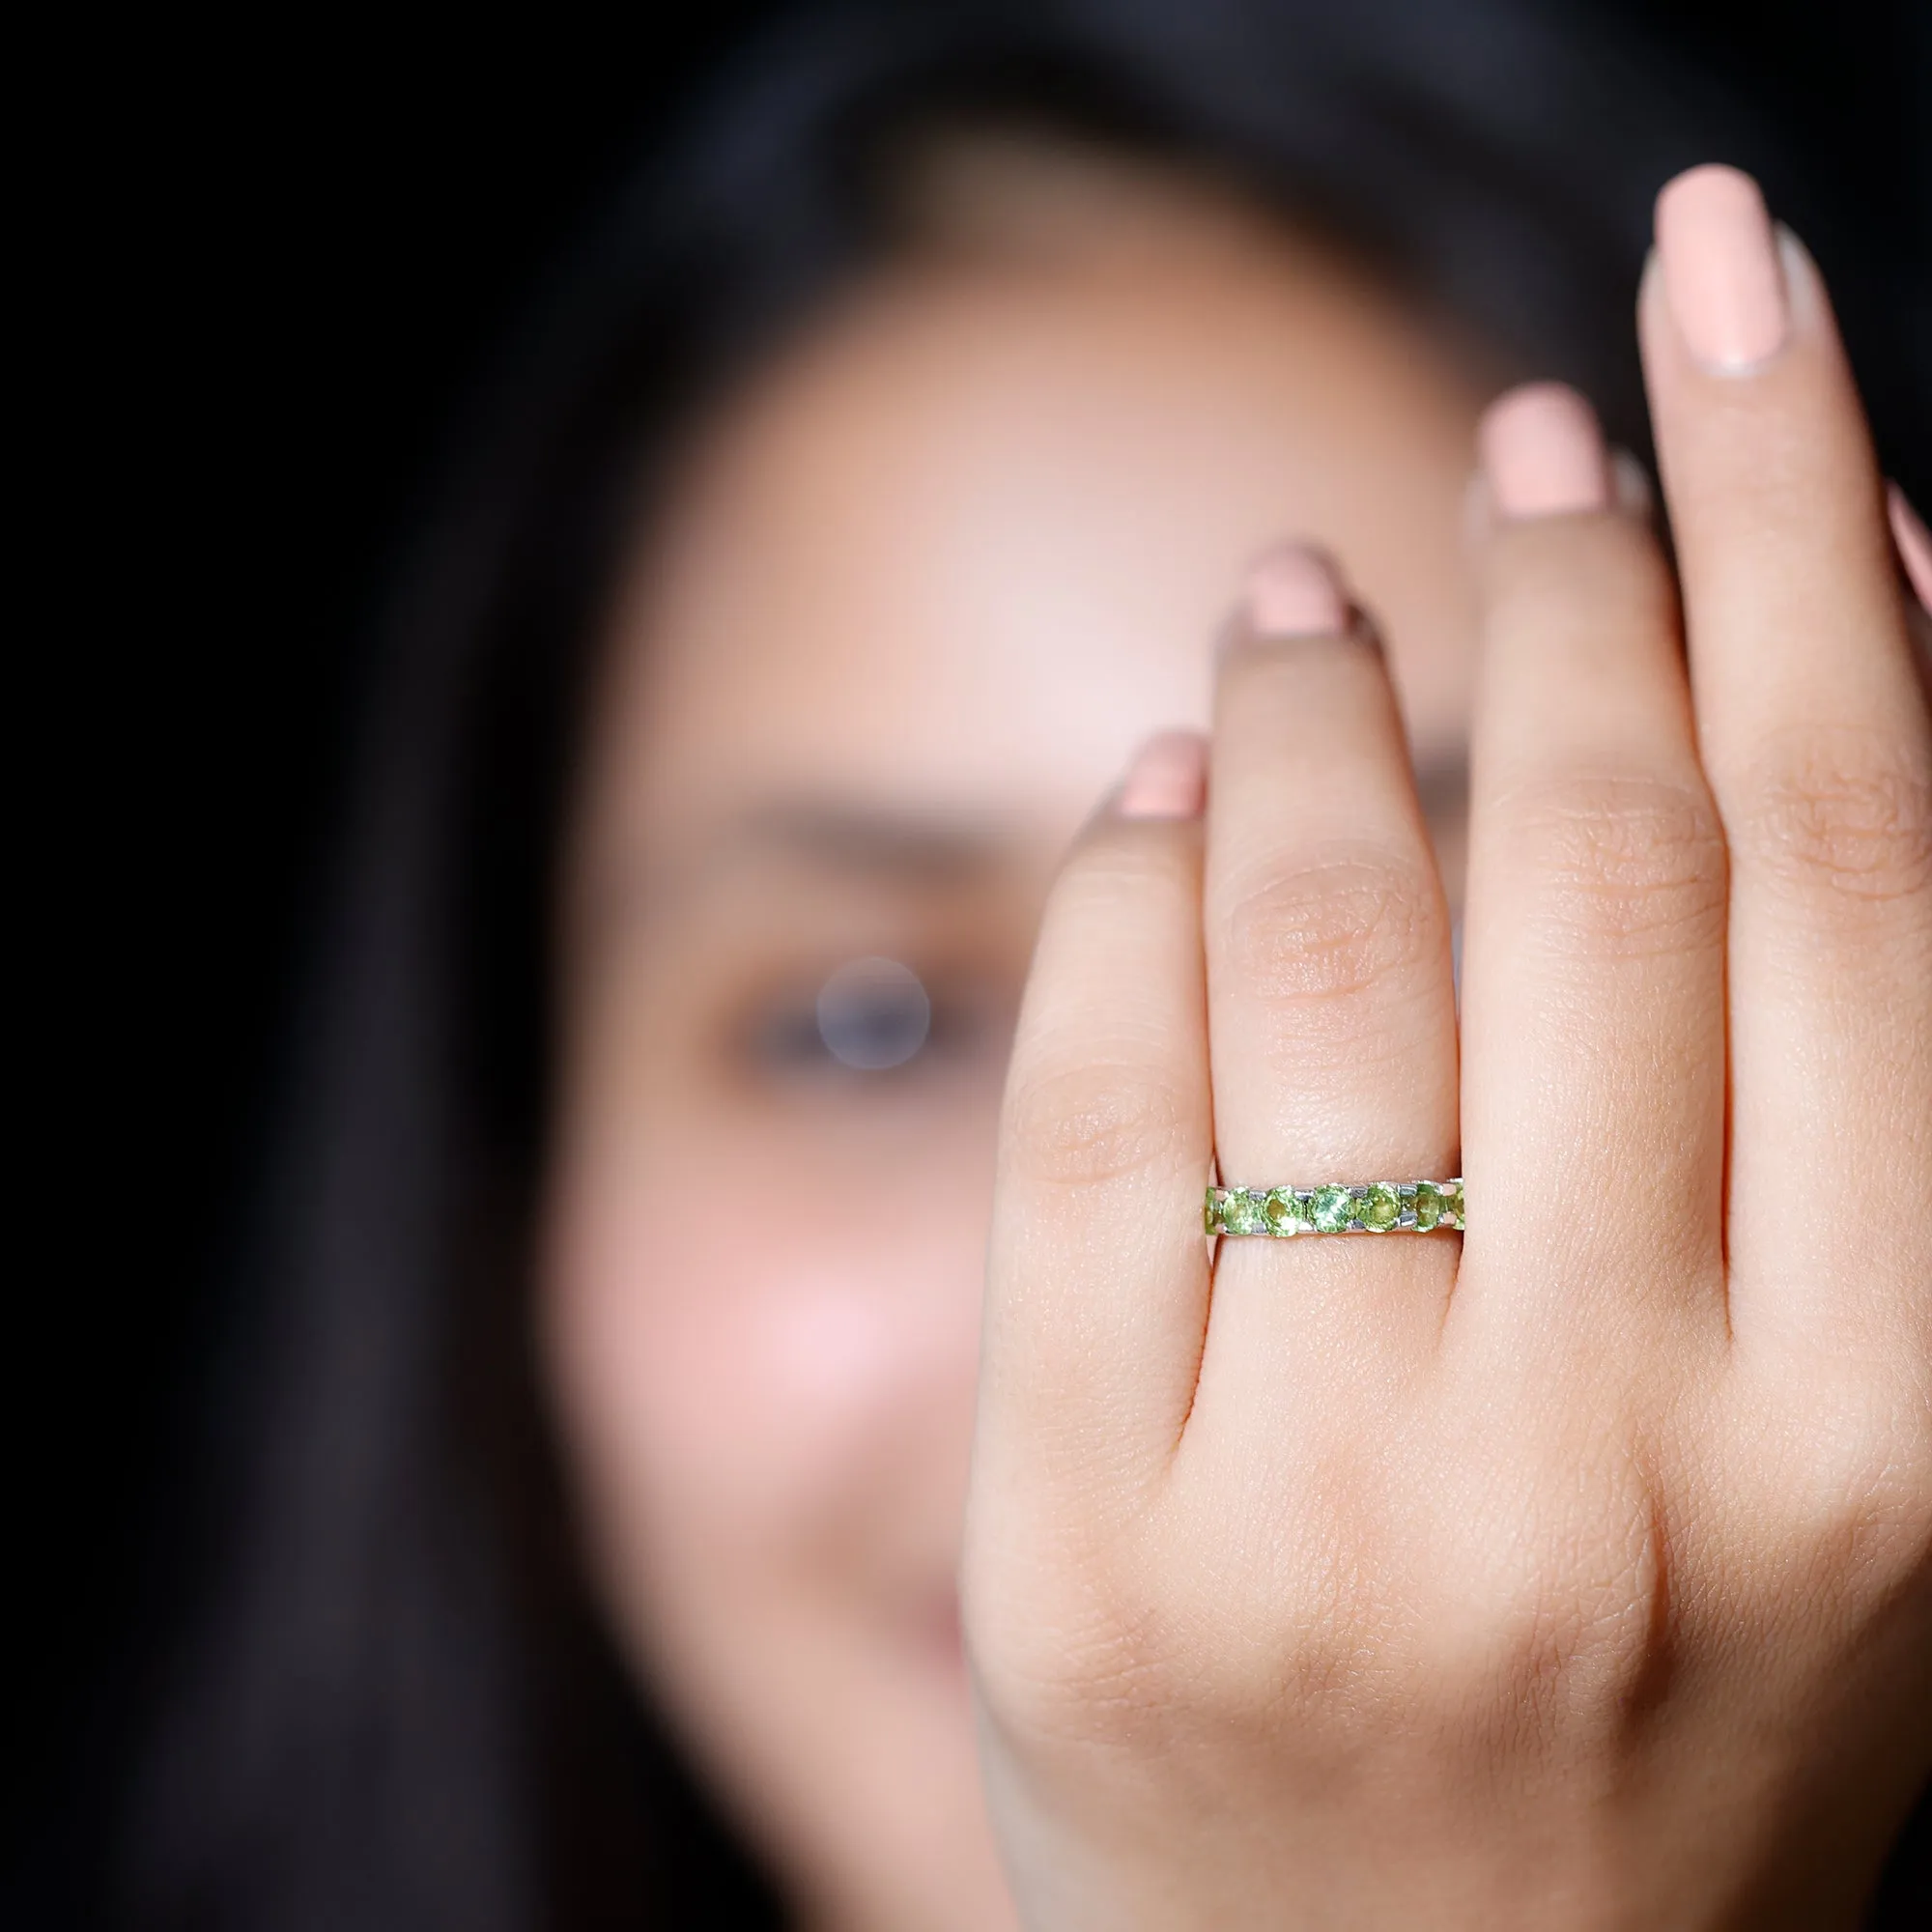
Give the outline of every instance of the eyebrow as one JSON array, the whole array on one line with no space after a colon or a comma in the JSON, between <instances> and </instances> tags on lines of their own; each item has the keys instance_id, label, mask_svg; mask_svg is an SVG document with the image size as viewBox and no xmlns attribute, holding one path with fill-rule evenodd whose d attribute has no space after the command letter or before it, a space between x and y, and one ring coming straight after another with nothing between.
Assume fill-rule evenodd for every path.
<instances>
[{"instance_id":1,"label":"eyebrow","mask_svg":"<svg viewBox=\"0 0 1932 1932\"><path fill-rule=\"evenodd\" d=\"M990 815L911 810L812 798L776 798L759 802L725 818L687 847L650 882L649 896L658 905L686 894L723 864L772 857L852 877L930 889L976 883L1016 854L1023 842L1010 826ZM1452 744L1421 754L1415 766L1415 782L1423 812L1432 819L1458 814L1466 807L1469 776L1466 751ZM640 880L620 873L611 892L599 895L609 912L635 898Z\"/></svg>"},{"instance_id":2,"label":"eyebrow","mask_svg":"<svg viewBox=\"0 0 1932 1932\"><path fill-rule=\"evenodd\" d=\"M990 818L808 799L767 801L724 822L697 856L699 862L739 853L789 857L836 869L896 878L910 883L946 884L980 873L1011 851L1017 840Z\"/></svg>"},{"instance_id":3,"label":"eyebrow","mask_svg":"<svg viewBox=\"0 0 1932 1932\"><path fill-rule=\"evenodd\" d=\"M646 867L635 851L626 859L622 853L591 890L583 914L592 930L634 919L647 904L655 915L694 895L725 868L774 858L822 873L929 890L978 882L1018 847L1019 839L988 818L810 798L775 798L756 803L698 832L667 860Z\"/></svg>"},{"instance_id":4,"label":"eyebrow","mask_svg":"<svg viewBox=\"0 0 1932 1932\"><path fill-rule=\"evenodd\" d=\"M909 877L918 882L944 883L982 870L1010 852L1017 840L992 817L912 811L808 799L767 801L725 821L697 856L698 863L738 850L793 856L843 869ZM1465 746L1451 743L1414 753L1414 782L1424 814L1433 817L1464 810L1469 790L1469 761Z\"/></svg>"}]
</instances>

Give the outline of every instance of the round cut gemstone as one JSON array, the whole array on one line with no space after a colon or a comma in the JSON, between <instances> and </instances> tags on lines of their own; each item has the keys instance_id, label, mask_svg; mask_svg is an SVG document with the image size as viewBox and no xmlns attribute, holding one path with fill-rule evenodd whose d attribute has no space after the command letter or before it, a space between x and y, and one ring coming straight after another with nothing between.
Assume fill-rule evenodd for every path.
<instances>
[{"instance_id":1,"label":"round cut gemstone","mask_svg":"<svg viewBox=\"0 0 1932 1932\"><path fill-rule=\"evenodd\" d=\"M1243 1236L1268 1233L1263 1201L1247 1190L1230 1190L1222 1208L1222 1223L1227 1234Z\"/></svg>"},{"instance_id":2,"label":"round cut gemstone","mask_svg":"<svg viewBox=\"0 0 1932 1932\"><path fill-rule=\"evenodd\" d=\"M1313 1224L1317 1230L1326 1233L1342 1232L1353 1224L1356 1214L1356 1204L1350 1191L1347 1186L1332 1185L1320 1188L1314 1192L1311 1203Z\"/></svg>"},{"instance_id":3,"label":"round cut gemstone","mask_svg":"<svg viewBox=\"0 0 1932 1932\"><path fill-rule=\"evenodd\" d=\"M1276 1188L1269 1191L1265 1202L1264 1213L1271 1232L1281 1236L1292 1236L1307 1225L1305 1208L1296 1199L1292 1189Z\"/></svg>"},{"instance_id":4,"label":"round cut gemstone","mask_svg":"<svg viewBox=\"0 0 1932 1932\"><path fill-rule=\"evenodd\" d=\"M1444 1217L1459 1229L1464 1226L1464 1204L1463 1183L1459 1179L1444 1191Z\"/></svg>"},{"instance_id":5,"label":"round cut gemstone","mask_svg":"<svg viewBox=\"0 0 1932 1932\"><path fill-rule=\"evenodd\" d=\"M1415 1224L1419 1231L1433 1230L1439 1224L1443 1210L1443 1202L1440 1190L1433 1182L1423 1181L1416 1184L1414 1205Z\"/></svg>"},{"instance_id":6,"label":"round cut gemstone","mask_svg":"<svg viewBox=\"0 0 1932 1932\"><path fill-rule=\"evenodd\" d=\"M1203 1218L1205 1235L1211 1237L1219 1234L1221 1229L1221 1204L1219 1195L1211 1189L1206 1196Z\"/></svg>"},{"instance_id":7,"label":"round cut gemstone","mask_svg":"<svg viewBox=\"0 0 1932 1932\"><path fill-rule=\"evenodd\" d=\"M1367 1188L1359 1209L1361 1222L1371 1230L1379 1232L1394 1229L1400 1217L1402 1205L1399 1187L1388 1183L1376 1183Z\"/></svg>"}]
</instances>

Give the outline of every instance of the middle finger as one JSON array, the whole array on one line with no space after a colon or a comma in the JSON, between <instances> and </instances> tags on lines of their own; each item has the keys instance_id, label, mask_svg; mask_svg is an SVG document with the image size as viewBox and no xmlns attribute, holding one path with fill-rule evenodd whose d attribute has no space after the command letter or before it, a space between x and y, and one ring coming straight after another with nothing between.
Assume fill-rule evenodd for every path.
<instances>
[{"instance_id":1,"label":"middle finger","mask_svg":"<svg viewBox=\"0 0 1932 1932\"><path fill-rule=\"evenodd\" d=\"M1494 406L1483 434L1491 515L1482 553L1486 621L1475 732L1463 1006L1471 1054L1463 1094L1470 1204L1468 1262L1456 1317L1520 1351L1527 1335L1566 1352L1600 1325L1722 1314L1720 1225L1724 1106L1723 950L1727 870L1721 831L1698 761L1670 575L1646 521L1612 505L1609 469L1593 412L1575 391L1536 384Z\"/></svg>"}]
</instances>

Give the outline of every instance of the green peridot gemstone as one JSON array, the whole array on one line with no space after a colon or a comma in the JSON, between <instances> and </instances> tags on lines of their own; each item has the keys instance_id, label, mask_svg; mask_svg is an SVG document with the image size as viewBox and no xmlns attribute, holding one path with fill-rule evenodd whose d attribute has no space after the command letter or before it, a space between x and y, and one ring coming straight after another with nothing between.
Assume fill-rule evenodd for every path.
<instances>
[{"instance_id":1,"label":"green peridot gemstone","mask_svg":"<svg viewBox=\"0 0 1932 1932\"><path fill-rule=\"evenodd\" d=\"M1395 1228L1401 1214L1402 1205L1399 1187L1388 1183L1376 1183L1367 1188L1358 1212L1363 1225L1373 1231L1382 1232Z\"/></svg>"},{"instance_id":2,"label":"green peridot gemstone","mask_svg":"<svg viewBox=\"0 0 1932 1932\"><path fill-rule=\"evenodd\" d=\"M1464 1227L1464 1203L1463 1183L1459 1179L1444 1191L1443 1204L1444 1216L1458 1229Z\"/></svg>"},{"instance_id":3,"label":"green peridot gemstone","mask_svg":"<svg viewBox=\"0 0 1932 1932\"><path fill-rule=\"evenodd\" d=\"M1275 1188L1268 1192L1264 1212L1271 1232L1279 1236L1292 1236L1308 1225L1307 1210L1290 1188Z\"/></svg>"},{"instance_id":4,"label":"green peridot gemstone","mask_svg":"<svg viewBox=\"0 0 1932 1932\"><path fill-rule=\"evenodd\" d=\"M1347 1186L1329 1185L1315 1190L1311 1203L1313 1223L1318 1232L1338 1233L1350 1228L1355 1222L1357 1203Z\"/></svg>"},{"instance_id":5,"label":"green peridot gemstone","mask_svg":"<svg viewBox=\"0 0 1932 1932\"><path fill-rule=\"evenodd\" d=\"M1221 1233L1220 1203L1217 1193L1210 1189L1206 1195L1203 1214L1204 1232L1209 1238Z\"/></svg>"},{"instance_id":6,"label":"green peridot gemstone","mask_svg":"<svg viewBox=\"0 0 1932 1932\"><path fill-rule=\"evenodd\" d=\"M1268 1232L1264 1200L1247 1190L1230 1190L1222 1208L1222 1224L1227 1234L1238 1236L1260 1235Z\"/></svg>"},{"instance_id":7,"label":"green peridot gemstone","mask_svg":"<svg viewBox=\"0 0 1932 1932\"><path fill-rule=\"evenodd\" d=\"M1414 1204L1415 1225L1419 1231L1431 1231L1438 1225L1443 1211L1443 1202L1440 1190L1433 1183L1425 1181L1416 1184Z\"/></svg>"}]
</instances>

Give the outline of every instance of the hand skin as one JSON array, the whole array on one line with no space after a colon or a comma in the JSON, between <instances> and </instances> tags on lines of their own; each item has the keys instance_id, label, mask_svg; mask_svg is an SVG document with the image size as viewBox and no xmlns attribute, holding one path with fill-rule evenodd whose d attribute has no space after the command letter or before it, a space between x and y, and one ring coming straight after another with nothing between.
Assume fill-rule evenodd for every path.
<instances>
[{"instance_id":1,"label":"hand skin","mask_svg":"<svg viewBox=\"0 0 1932 1932\"><path fill-rule=\"evenodd\" d=\"M1162 741L1069 857L1041 932L1006 1100L963 1579L992 1810L1024 1920L1034 1928L1850 1926L1932 1758L1932 749L1924 675L1861 415L1815 268L1791 239L1748 261L1754 191L1729 171L1702 170L1667 190L1638 318L1679 573L1639 509L1619 507L1587 409L1566 392L1517 394L1492 412L1474 537L1485 596L1459 1053L1448 926L1383 667L1359 623L1321 620L1320 560L1283 554L1305 597L1255 593L1223 652L1203 810L1185 742ZM1467 1236L1201 1240L1201 1194L1216 1164L1226 1185L1467 1176Z\"/></svg>"}]
</instances>

